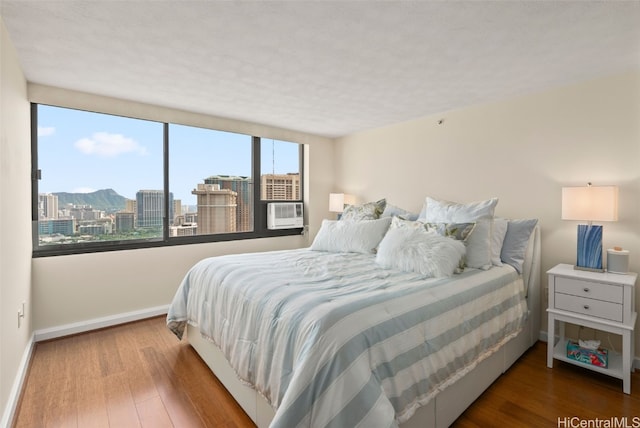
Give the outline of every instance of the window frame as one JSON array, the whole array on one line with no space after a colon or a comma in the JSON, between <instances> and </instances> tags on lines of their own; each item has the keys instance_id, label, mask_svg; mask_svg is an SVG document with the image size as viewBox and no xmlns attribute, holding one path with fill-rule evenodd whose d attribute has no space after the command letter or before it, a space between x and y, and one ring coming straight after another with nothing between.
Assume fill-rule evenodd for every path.
<instances>
[{"instance_id":1,"label":"window frame","mask_svg":"<svg viewBox=\"0 0 640 428\"><path fill-rule=\"evenodd\" d=\"M68 244L52 244L41 246L39 242L38 213L39 189L38 182L41 176L38 166L38 106L43 105L80 111L137 119L127 116L42 103L31 103L31 145L32 239L33 245L32 258L55 256L129 250L147 248L154 248L205 243L299 235L303 233L304 227L299 228L271 230L267 228L267 204L271 202L299 202L304 203L303 199L282 201L261 200L261 140L265 137L251 136L252 152L252 193L253 191L253 231L170 237L168 215L170 211L169 162L170 144L169 127L172 122L155 122L163 124L163 165L164 207L163 238L144 240L129 240L92 242ZM300 195L304 196L304 145L297 142L299 149ZM210 128L203 128L216 131L235 132Z\"/></svg>"}]
</instances>

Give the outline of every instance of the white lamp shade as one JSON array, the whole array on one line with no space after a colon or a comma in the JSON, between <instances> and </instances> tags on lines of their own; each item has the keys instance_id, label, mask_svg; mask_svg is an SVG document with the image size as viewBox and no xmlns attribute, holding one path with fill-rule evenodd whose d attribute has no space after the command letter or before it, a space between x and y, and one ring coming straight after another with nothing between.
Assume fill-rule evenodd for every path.
<instances>
[{"instance_id":1,"label":"white lamp shade","mask_svg":"<svg viewBox=\"0 0 640 428\"><path fill-rule=\"evenodd\" d=\"M562 220L568 220L599 221L618 221L618 186L586 186L584 187L566 187L562 188Z\"/></svg>"},{"instance_id":2,"label":"white lamp shade","mask_svg":"<svg viewBox=\"0 0 640 428\"><path fill-rule=\"evenodd\" d=\"M348 204L355 204L355 197L351 195L342 193L331 193L329 200L329 212L335 212L340 213L344 211L344 206Z\"/></svg>"}]
</instances>

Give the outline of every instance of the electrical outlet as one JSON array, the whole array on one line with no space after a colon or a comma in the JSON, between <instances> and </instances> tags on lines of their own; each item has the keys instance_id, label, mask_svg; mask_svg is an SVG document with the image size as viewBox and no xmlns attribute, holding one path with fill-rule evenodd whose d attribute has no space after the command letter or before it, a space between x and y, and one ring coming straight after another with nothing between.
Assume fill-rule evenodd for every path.
<instances>
[{"instance_id":1,"label":"electrical outlet","mask_svg":"<svg viewBox=\"0 0 640 428\"><path fill-rule=\"evenodd\" d=\"M21 321L25 318L25 302L23 301L21 306L22 307L18 309L18 328L20 328L22 323Z\"/></svg>"}]
</instances>

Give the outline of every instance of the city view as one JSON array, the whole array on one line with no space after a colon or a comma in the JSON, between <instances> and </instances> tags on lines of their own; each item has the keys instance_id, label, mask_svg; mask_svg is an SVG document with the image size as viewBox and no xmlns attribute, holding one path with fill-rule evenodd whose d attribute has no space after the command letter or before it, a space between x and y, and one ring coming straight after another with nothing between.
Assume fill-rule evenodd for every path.
<instances>
[{"instance_id":1,"label":"city view","mask_svg":"<svg viewBox=\"0 0 640 428\"><path fill-rule=\"evenodd\" d=\"M60 203L60 198L67 200L71 194L38 194L38 223L40 245L116 240L162 238L164 210L164 192L160 190L138 190L135 200L124 198L110 189L85 194L101 197L101 208L88 204ZM169 237L252 231L253 227L253 214L252 181L251 177L219 175L208 177L191 191L198 198L195 206L183 205L181 200L173 198L173 194L169 193ZM266 174L261 176L262 200L300 200L300 173Z\"/></svg>"},{"instance_id":2,"label":"city view","mask_svg":"<svg viewBox=\"0 0 640 428\"><path fill-rule=\"evenodd\" d=\"M38 182L38 241L41 246L91 242L154 239L162 239L165 208L165 194L163 190L164 162L164 124L145 120L38 105L38 164L42 177ZM252 136L189 126L168 124L168 158L169 168L168 217L169 237L175 237L252 231L254 222L252 163ZM300 159L300 144L267 139L260 139L260 200L301 200Z\"/></svg>"}]
</instances>

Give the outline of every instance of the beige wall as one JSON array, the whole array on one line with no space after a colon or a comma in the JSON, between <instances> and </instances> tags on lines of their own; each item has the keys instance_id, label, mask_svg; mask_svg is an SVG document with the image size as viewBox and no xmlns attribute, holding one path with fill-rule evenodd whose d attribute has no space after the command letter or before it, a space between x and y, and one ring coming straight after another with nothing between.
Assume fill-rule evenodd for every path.
<instances>
[{"instance_id":1,"label":"beige wall","mask_svg":"<svg viewBox=\"0 0 640 428\"><path fill-rule=\"evenodd\" d=\"M0 18L0 221L0 419L0 425L6 423L12 409L7 409L12 389L18 377L23 356L28 349L32 334L31 323L31 280L30 265L31 261L30 182L30 113L27 98L27 84L19 65L13 46L6 31L4 24ZM18 328L18 309L22 307L22 302L25 302L25 318Z\"/></svg>"},{"instance_id":2,"label":"beige wall","mask_svg":"<svg viewBox=\"0 0 640 428\"><path fill-rule=\"evenodd\" d=\"M190 266L202 258L216 255L304 247L310 245L309 236L285 237L166 247L160 248L40 258L33 259L33 280L34 330L39 331L169 304L182 278ZM332 171L333 145L331 140L297 132L244 122L203 115L34 84L28 86L30 101L159 121L165 121L285 140L305 144L306 159L305 170L307 178L304 198L306 203L306 216L312 234L317 230L322 219L328 215L328 195L333 185Z\"/></svg>"},{"instance_id":3,"label":"beige wall","mask_svg":"<svg viewBox=\"0 0 640 428\"><path fill-rule=\"evenodd\" d=\"M640 70L632 73L600 79L506 101L453 111L347 136L336 141L336 181L338 189L356 195L364 201L386 197L390 203L419 212L426 195L457 201L472 201L498 196L497 215L514 218L539 218L542 235L542 273L559 263L575 263L577 222L561 221L561 190L562 186L585 185L589 180L595 185L618 185L620 189L619 222L604 224L604 247L609 248L618 245L631 251L630 268L640 272ZM640 355L640 328L636 329L636 355ZM640 292L636 292L636 305L640 310ZM543 329L547 328L543 311ZM543 287L548 280L543 274Z\"/></svg>"}]
</instances>

